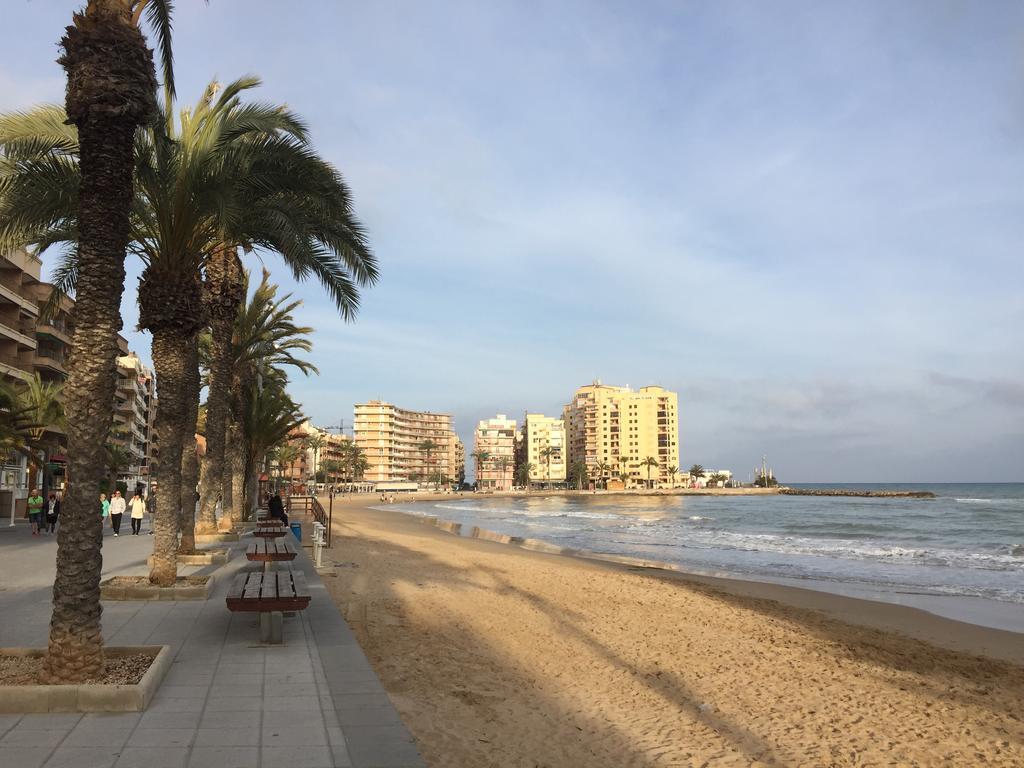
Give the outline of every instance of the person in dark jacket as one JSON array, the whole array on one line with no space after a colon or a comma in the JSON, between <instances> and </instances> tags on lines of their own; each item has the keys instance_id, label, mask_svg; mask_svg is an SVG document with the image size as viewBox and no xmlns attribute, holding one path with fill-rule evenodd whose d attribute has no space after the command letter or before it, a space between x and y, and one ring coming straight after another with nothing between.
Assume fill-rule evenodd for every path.
<instances>
[{"instance_id":1,"label":"person in dark jacket","mask_svg":"<svg viewBox=\"0 0 1024 768\"><path fill-rule=\"evenodd\" d=\"M46 522L47 532L51 534L55 533L61 506L61 502L55 493L50 493L46 510Z\"/></svg>"},{"instance_id":2,"label":"person in dark jacket","mask_svg":"<svg viewBox=\"0 0 1024 768\"><path fill-rule=\"evenodd\" d=\"M278 491L272 496L268 503L268 511L271 518L281 520L286 526L288 523L288 517L285 511L282 499Z\"/></svg>"}]
</instances>

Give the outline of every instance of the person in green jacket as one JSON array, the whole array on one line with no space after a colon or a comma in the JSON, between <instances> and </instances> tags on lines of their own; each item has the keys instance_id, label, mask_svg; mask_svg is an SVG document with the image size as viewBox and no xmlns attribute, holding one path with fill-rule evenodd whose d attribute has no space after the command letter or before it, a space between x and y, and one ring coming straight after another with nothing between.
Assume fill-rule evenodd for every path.
<instances>
[{"instance_id":1,"label":"person in green jacket","mask_svg":"<svg viewBox=\"0 0 1024 768\"><path fill-rule=\"evenodd\" d=\"M105 494L101 492L100 497L101 514L102 518L106 519L109 517L110 503Z\"/></svg>"},{"instance_id":2,"label":"person in green jacket","mask_svg":"<svg viewBox=\"0 0 1024 768\"><path fill-rule=\"evenodd\" d=\"M40 536L39 528L42 514L43 498L34 487L32 488L27 499L27 506L29 519L33 536Z\"/></svg>"}]
</instances>

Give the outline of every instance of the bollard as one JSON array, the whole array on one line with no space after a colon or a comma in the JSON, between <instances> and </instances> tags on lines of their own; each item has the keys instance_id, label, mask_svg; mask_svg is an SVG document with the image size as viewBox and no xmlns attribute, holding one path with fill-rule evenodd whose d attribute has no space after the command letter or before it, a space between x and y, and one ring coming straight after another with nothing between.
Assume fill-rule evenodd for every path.
<instances>
[{"instance_id":1,"label":"bollard","mask_svg":"<svg viewBox=\"0 0 1024 768\"><path fill-rule=\"evenodd\" d=\"M312 537L314 566L318 568L322 567L322 552L324 541L324 536L325 526L318 522L313 522L313 533Z\"/></svg>"}]
</instances>

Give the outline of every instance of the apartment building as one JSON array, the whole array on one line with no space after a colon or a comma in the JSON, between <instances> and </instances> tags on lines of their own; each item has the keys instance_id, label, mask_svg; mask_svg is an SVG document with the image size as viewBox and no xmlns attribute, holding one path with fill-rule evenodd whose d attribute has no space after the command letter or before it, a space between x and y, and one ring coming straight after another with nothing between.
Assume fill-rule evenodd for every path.
<instances>
[{"instance_id":1,"label":"apartment building","mask_svg":"<svg viewBox=\"0 0 1024 768\"><path fill-rule=\"evenodd\" d=\"M135 353L128 351L127 341L119 336L118 341L121 353L117 358L117 382L115 392L114 416L110 439L111 444L122 449L126 455L126 464L120 468L117 479L127 484L131 491L137 483L148 484L151 469L148 463L151 455L149 446L152 420L150 411L155 400L155 378L152 370L141 362Z\"/></svg>"},{"instance_id":2,"label":"apartment building","mask_svg":"<svg viewBox=\"0 0 1024 768\"><path fill-rule=\"evenodd\" d=\"M453 468L452 482L460 486L465 482L465 447L460 438L454 435L449 452L449 466Z\"/></svg>"},{"instance_id":3,"label":"apartment building","mask_svg":"<svg viewBox=\"0 0 1024 768\"><path fill-rule=\"evenodd\" d=\"M496 417L480 421L476 429L474 454L486 453L487 457L478 461L477 490L509 490L513 484L515 461L516 433L516 421L498 413Z\"/></svg>"},{"instance_id":4,"label":"apartment building","mask_svg":"<svg viewBox=\"0 0 1024 768\"><path fill-rule=\"evenodd\" d=\"M581 462L586 466L589 477L596 479L600 475L599 464L608 467L604 477L625 475L625 487L645 487L648 483L648 469L651 485L659 487L671 484L671 469L678 468L678 395L659 386L647 386L635 391L627 387L609 386L596 381L590 385L579 388L563 411L566 433L568 466ZM651 456L657 461L657 466L648 468L645 462Z\"/></svg>"},{"instance_id":5,"label":"apartment building","mask_svg":"<svg viewBox=\"0 0 1024 768\"><path fill-rule=\"evenodd\" d=\"M362 451L369 465L363 479L370 482L410 481L426 484L455 481L459 471L459 443L452 427L452 415L403 409L384 401L376 400L354 406L354 442ZM430 441L435 447L428 451L421 446Z\"/></svg>"},{"instance_id":6,"label":"apartment building","mask_svg":"<svg viewBox=\"0 0 1024 768\"><path fill-rule=\"evenodd\" d=\"M35 326L35 337L37 345L33 361L33 369L42 381L50 383L64 383L68 376L68 366L74 329L73 318L74 300L64 295L60 300L54 312L45 320L40 316ZM51 298L53 286L48 283L39 283L36 287L36 297L40 311Z\"/></svg>"},{"instance_id":7,"label":"apartment building","mask_svg":"<svg viewBox=\"0 0 1024 768\"><path fill-rule=\"evenodd\" d=\"M566 479L567 457L565 424L562 418L526 413L524 418L517 461L530 466L529 478L530 484L541 484L547 486L563 483Z\"/></svg>"},{"instance_id":8,"label":"apartment building","mask_svg":"<svg viewBox=\"0 0 1024 768\"><path fill-rule=\"evenodd\" d=\"M37 349L36 326L39 312L38 305L38 287L40 283L41 260L26 251L19 250L0 257L0 376L10 383L25 382L32 378L34 370L34 357Z\"/></svg>"}]
</instances>

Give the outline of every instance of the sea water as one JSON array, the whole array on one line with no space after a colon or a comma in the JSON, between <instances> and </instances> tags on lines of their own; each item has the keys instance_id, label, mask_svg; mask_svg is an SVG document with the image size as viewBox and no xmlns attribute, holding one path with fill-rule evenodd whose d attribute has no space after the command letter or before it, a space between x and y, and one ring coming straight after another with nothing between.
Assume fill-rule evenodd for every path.
<instances>
[{"instance_id":1,"label":"sea water","mask_svg":"<svg viewBox=\"0 0 1024 768\"><path fill-rule=\"evenodd\" d=\"M433 516L510 535L547 540L553 544L607 554L626 555L671 563L691 572L777 582L909 605L978 624L1024 632L1024 484L847 485L796 485L792 487L933 491L935 498L804 496L665 496L595 495L515 498L472 496L443 501L388 506L414 515Z\"/></svg>"}]
</instances>

